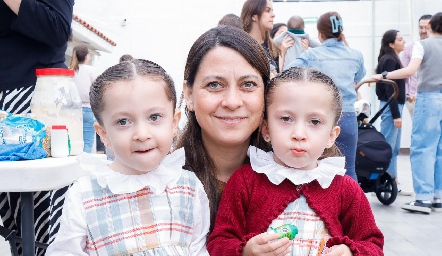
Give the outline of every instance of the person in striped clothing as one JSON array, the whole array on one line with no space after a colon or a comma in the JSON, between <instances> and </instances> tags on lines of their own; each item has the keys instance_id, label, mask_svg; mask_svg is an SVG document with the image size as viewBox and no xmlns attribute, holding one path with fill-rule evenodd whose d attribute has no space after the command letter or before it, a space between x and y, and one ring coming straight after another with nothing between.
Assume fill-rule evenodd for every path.
<instances>
[{"instance_id":1,"label":"person in striped clothing","mask_svg":"<svg viewBox=\"0 0 442 256\"><path fill-rule=\"evenodd\" d=\"M183 169L185 155L183 147L170 153L181 112L175 110L177 100L173 81L163 68L151 61L136 59L122 62L108 69L94 81L91 87L90 96L91 107L97 121L95 129L106 147L112 148L115 155L114 162L102 160L84 153L78 157L80 165L91 174L81 178L69 188L60 222L60 230L56 238L46 251L48 255L209 255L206 249L206 238L210 225L210 217L209 202L202 184L193 172Z\"/></svg>"},{"instance_id":2,"label":"person in striped clothing","mask_svg":"<svg viewBox=\"0 0 442 256\"><path fill-rule=\"evenodd\" d=\"M25 114L30 112L30 104L37 78L35 72L36 68L67 68L64 62L68 39L71 34L71 25L74 0L43 0L33 1L11 0L1 0L0 5L0 109L15 114ZM61 214L64 197L67 187L58 190L34 192L34 210L35 232L36 241L43 243L51 242L59 227L58 218ZM21 230L20 193L15 192L9 193L0 193L0 214L4 226L9 229L17 231L17 235L21 237ZM36 250L36 255L44 255L45 250L40 248ZM21 247L19 243L18 251L21 256Z\"/></svg>"}]
</instances>

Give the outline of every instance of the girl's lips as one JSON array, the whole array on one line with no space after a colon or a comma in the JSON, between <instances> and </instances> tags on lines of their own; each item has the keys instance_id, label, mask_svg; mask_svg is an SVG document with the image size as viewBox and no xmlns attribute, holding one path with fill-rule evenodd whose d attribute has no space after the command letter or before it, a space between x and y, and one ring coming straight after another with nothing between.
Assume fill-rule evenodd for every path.
<instances>
[{"instance_id":1,"label":"girl's lips","mask_svg":"<svg viewBox=\"0 0 442 256\"><path fill-rule=\"evenodd\" d=\"M301 155L305 154L306 151L301 149L292 149L291 152L293 155L298 156L303 156Z\"/></svg>"}]
</instances>

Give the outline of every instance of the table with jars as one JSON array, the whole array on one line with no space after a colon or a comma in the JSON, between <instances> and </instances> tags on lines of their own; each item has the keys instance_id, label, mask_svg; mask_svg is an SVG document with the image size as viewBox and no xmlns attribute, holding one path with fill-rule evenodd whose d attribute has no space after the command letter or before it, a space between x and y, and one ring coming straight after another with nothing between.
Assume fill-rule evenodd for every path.
<instances>
[{"instance_id":1,"label":"table with jars","mask_svg":"<svg viewBox=\"0 0 442 256\"><path fill-rule=\"evenodd\" d=\"M62 188L67 186L80 177L87 174L81 168L75 157L83 151L83 125L82 106L80 97L73 81L74 71L69 69L36 69L37 81L34 93L31 100L31 112L50 129L55 128L65 127L68 144L62 143L68 150L54 151L54 157L49 157L42 159L6 162L0 162L0 192L20 192L21 200L20 206L22 225L22 237L23 255L35 255L34 207L33 192L40 191L48 191Z\"/></svg>"}]
</instances>

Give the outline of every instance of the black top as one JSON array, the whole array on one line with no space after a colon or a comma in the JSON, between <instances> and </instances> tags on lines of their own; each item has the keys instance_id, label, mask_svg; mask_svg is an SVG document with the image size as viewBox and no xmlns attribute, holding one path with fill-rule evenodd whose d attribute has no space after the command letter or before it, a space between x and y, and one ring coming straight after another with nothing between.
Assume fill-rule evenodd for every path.
<instances>
[{"instance_id":1,"label":"black top","mask_svg":"<svg viewBox=\"0 0 442 256\"><path fill-rule=\"evenodd\" d=\"M0 91L35 85L36 81L35 69L40 68L66 68L65 62L65 53L67 46L67 42L71 33L71 25L74 0L22 0L19 11L17 15L6 5L4 1L0 1Z\"/></svg>"},{"instance_id":2,"label":"black top","mask_svg":"<svg viewBox=\"0 0 442 256\"><path fill-rule=\"evenodd\" d=\"M405 84L405 79L394 79L394 80L398 86L399 92L397 99L393 100L390 104L390 108L393 119L402 118L399 111L398 104L404 104L406 99ZM401 64L398 58L390 54L385 54L387 55L382 56L380 60L377 68L375 72L379 74L385 71L391 72L393 71L402 68ZM380 83L376 83L376 94L380 101L388 101L388 100L394 92L393 86L386 84Z\"/></svg>"}]
</instances>

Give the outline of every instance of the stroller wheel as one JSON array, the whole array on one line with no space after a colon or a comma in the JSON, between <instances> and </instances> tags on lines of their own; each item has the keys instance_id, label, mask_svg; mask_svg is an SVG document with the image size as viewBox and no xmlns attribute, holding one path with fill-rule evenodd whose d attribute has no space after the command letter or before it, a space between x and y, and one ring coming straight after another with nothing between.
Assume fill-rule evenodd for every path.
<instances>
[{"instance_id":1,"label":"stroller wheel","mask_svg":"<svg viewBox=\"0 0 442 256\"><path fill-rule=\"evenodd\" d=\"M393 203L395 200L397 196L398 191L396 182L388 173L384 173L379 179L379 182L376 187L376 195L378 199L381 203L385 205L389 205Z\"/></svg>"}]
</instances>

